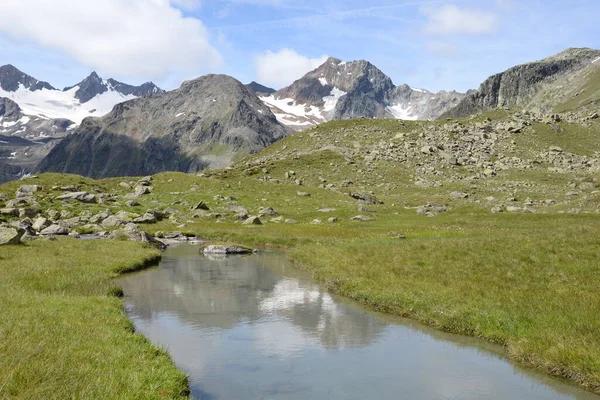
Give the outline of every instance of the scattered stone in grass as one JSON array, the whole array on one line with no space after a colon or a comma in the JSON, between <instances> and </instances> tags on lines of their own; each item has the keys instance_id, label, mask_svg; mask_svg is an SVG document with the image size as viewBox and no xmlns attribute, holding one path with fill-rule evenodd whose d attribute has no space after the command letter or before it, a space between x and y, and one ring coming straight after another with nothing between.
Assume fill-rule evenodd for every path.
<instances>
[{"instance_id":1,"label":"scattered stone in grass","mask_svg":"<svg viewBox=\"0 0 600 400\"><path fill-rule=\"evenodd\" d=\"M351 220L356 221L360 221L365 222L371 221L375 220L371 217L363 215L359 215L351 218Z\"/></svg>"},{"instance_id":2,"label":"scattered stone in grass","mask_svg":"<svg viewBox=\"0 0 600 400\"><path fill-rule=\"evenodd\" d=\"M205 201L201 201L191 207L191 210L205 210L207 211L211 209L203 202Z\"/></svg>"},{"instance_id":3,"label":"scattered stone in grass","mask_svg":"<svg viewBox=\"0 0 600 400\"><path fill-rule=\"evenodd\" d=\"M18 228L14 227L0 226L0 245L4 245L17 244L21 242L21 239L25 233L25 230Z\"/></svg>"},{"instance_id":4,"label":"scattered stone in grass","mask_svg":"<svg viewBox=\"0 0 600 400\"><path fill-rule=\"evenodd\" d=\"M251 216L243 222L243 225L262 225L262 222L258 216Z\"/></svg>"},{"instance_id":5,"label":"scattered stone in grass","mask_svg":"<svg viewBox=\"0 0 600 400\"><path fill-rule=\"evenodd\" d=\"M40 235L45 236L67 235L69 233L69 229L65 226L60 224L54 224L44 229L40 232Z\"/></svg>"},{"instance_id":6,"label":"scattered stone in grass","mask_svg":"<svg viewBox=\"0 0 600 400\"><path fill-rule=\"evenodd\" d=\"M318 209L317 212L325 213L329 213L337 211L335 208L324 208L322 209Z\"/></svg>"},{"instance_id":7,"label":"scattered stone in grass","mask_svg":"<svg viewBox=\"0 0 600 400\"><path fill-rule=\"evenodd\" d=\"M296 220L292 219L285 219L284 223L289 224L296 224L297 222Z\"/></svg>"},{"instance_id":8,"label":"scattered stone in grass","mask_svg":"<svg viewBox=\"0 0 600 400\"><path fill-rule=\"evenodd\" d=\"M79 201L83 203L91 203L89 204L97 203L98 199L96 195L84 191L82 192L69 192L57 197L57 200L68 201L74 200Z\"/></svg>"},{"instance_id":9,"label":"scattered stone in grass","mask_svg":"<svg viewBox=\"0 0 600 400\"><path fill-rule=\"evenodd\" d=\"M458 199L466 199L470 196L466 193L460 192L456 192L456 191L450 194L453 198Z\"/></svg>"},{"instance_id":10,"label":"scattered stone in grass","mask_svg":"<svg viewBox=\"0 0 600 400\"><path fill-rule=\"evenodd\" d=\"M297 196L304 197L310 197L311 195L311 194L306 192L298 191L297 194Z\"/></svg>"},{"instance_id":11,"label":"scattered stone in grass","mask_svg":"<svg viewBox=\"0 0 600 400\"><path fill-rule=\"evenodd\" d=\"M277 216L278 214L278 212L271 207L260 207L259 211L259 215L262 216Z\"/></svg>"},{"instance_id":12,"label":"scattered stone in grass","mask_svg":"<svg viewBox=\"0 0 600 400\"><path fill-rule=\"evenodd\" d=\"M314 225L321 224L324 222L320 219L315 219L310 223Z\"/></svg>"},{"instance_id":13,"label":"scattered stone in grass","mask_svg":"<svg viewBox=\"0 0 600 400\"><path fill-rule=\"evenodd\" d=\"M364 192L352 192L348 195L353 198L357 200L362 201L368 204L375 205L379 205L384 204L383 202L376 198L373 194Z\"/></svg>"},{"instance_id":14,"label":"scattered stone in grass","mask_svg":"<svg viewBox=\"0 0 600 400\"><path fill-rule=\"evenodd\" d=\"M135 207L140 206L140 203L134 200L130 200L126 202L126 206L131 207Z\"/></svg>"},{"instance_id":15,"label":"scattered stone in grass","mask_svg":"<svg viewBox=\"0 0 600 400\"><path fill-rule=\"evenodd\" d=\"M338 222L338 218L336 217L332 217L328 218L327 222L329 223L333 223Z\"/></svg>"}]
</instances>

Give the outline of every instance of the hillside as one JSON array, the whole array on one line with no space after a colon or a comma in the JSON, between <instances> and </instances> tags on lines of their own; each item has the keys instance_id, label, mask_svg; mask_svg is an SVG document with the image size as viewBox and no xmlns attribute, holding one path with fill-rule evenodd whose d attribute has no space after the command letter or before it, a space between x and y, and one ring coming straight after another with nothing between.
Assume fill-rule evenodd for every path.
<instances>
[{"instance_id":1,"label":"hillside","mask_svg":"<svg viewBox=\"0 0 600 400\"><path fill-rule=\"evenodd\" d=\"M478 90L468 95L454 108L443 114L439 118L452 118L469 116L488 110L504 107L546 113L570 111L597 102L600 98L600 50L572 48L553 56L538 61L516 66L498 74L492 76L482 83Z\"/></svg>"},{"instance_id":2,"label":"hillside","mask_svg":"<svg viewBox=\"0 0 600 400\"><path fill-rule=\"evenodd\" d=\"M92 177L150 174L168 170L193 172L209 167L225 167L241 156L257 151L286 136L288 132L286 128L278 123L272 113L256 96L237 80L224 75L209 75L184 83L180 88L169 92L151 95L119 104L107 115L99 119L86 119L78 129L54 148L38 167L38 171L75 173Z\"/></svg>"}]
</instances>

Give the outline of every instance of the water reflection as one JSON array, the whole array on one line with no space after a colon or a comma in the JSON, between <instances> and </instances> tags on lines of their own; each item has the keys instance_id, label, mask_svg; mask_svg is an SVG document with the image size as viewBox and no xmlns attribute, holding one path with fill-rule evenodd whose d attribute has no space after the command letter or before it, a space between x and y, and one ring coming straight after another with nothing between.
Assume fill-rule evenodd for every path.
<instances>
[{"instance_id":1,"label":"water reflection","mask_svg":"<svg viewBox=\"0 0 600 400\"><path fill-rule=\"evenodd\" d=\"M494 353L473 346L474 340L445 334L365 310L325 292L286 262L282 254L262 254L250 256L209 259L192 246L182 246L167 251L159 268L132 276L124 281L128 312L138 329L156 343L167 348L178 365L189 374L194 397L204 399L305 399L401 398L412 399L600 399L596 396L534 372L519 370Z\"/></svg>"}]
</instances>

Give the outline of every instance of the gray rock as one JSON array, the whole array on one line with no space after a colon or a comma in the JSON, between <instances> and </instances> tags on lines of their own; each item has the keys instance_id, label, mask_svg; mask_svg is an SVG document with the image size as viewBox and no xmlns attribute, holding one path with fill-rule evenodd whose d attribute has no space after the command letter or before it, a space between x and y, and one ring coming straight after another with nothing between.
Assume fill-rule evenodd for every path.
<instances>
[{"instance_id":1,"label":"gray rock","mask_svg":"<svg viewBox=\"0 0 600 400\"><path fill-rule=\"evenodd\" d=\"M204 254L249 254L253 252L253 250L248 248L232 245L209 245L204 248L203 251Z\"/></svg>"},{"instance_id":2,"label":"gray rock","mask_svg":"<svg viewBox=\"0 0 600 400\"><path fill-rule=\"evenodd\" d=\"M132 200L130 200L126 202L126 205L129 207L135 207L140 206L140 203L136 201Z\"/></svg>"},{"instance_id":3,"label":"gray rock","mask_svg":"<svg viewBox=\"0 0 600 400\"><path fill-rule=\"evenodd\" d=\"M46 228L50 226L50 222L47 218L43 217L38 217L34 222L32 226L35 231L39 232Z\"/></svg>"},{"instance_id":4,"label":"gray rock","mask_svg":"<svg viewBox=\"0 0 600 400\"><path fill-rule=\"evenodd\" d=\"M103 228L118 227L124 225L125 225L125 221L124 221L116 216L108 216L108 217L103 220L102 220L101 224Z\"/></svg>"},{"instance_id":5,"label":"gray rock","mask_svg":"<svg viewBox=\"0 0 600 400\"><path fill-rule=\"evenodd\" d=\"M19 217L22 218L26 217L30 218L34 218L39 214L39 210L30 208L20 208L19 211Z\"/></svg>"},{"instance_id":6,"label":"gray rock","mask_svg":"<svg viewBox=\"0 0 600 400\"><path fill-rule=\"evenodd\" d=\"M0 215L6 216L17 217L19 216L19 210L16 208L1 208L0 211Z\"/></svg>"},{"instance_id":7,"label":"gray rock","mask_svg":"<svg viewBox=\"0 0 600 400\"><path fill-rule=\"evenodd\" d=\"M92 204L98 202L97 196L84 191L82 192L69 192L57 197L57 200L68 201L74 200L79 201L83 203L87 203Z\"/></svg>"},{"instance_id":8,"label":"gray rock","mask_svg":"<svg viewBox=\"0 0 600 400\"><path fill-rule=\"evenodd\" d=\"M19 244L22 238L25 233L25 230L14 227L0 226L0 245Z\"/></svg>"},{"instance_id":9,"label":"gray rock","mask_svg":"<svg viewBox=\"0 0 600 400\"><path fill-rule=\"evenodd\" d=\"M44 236L48 236L53 235L51 236L60 235L66 235L69 233L69 229L66 227L62 225L58 224L54 224L44 229L40 232L40 235Z\"/></svg>"},{"instance_id":10,"label":"gray rock","mask_svg":"<svg viewBox=\"0 0 600 400\"><path fill-rule=\"evenodd\" d=\"M17 190L16 195L17 198L27 197L31 197L33 193L35 193L43 189L42 188L42 187L38 185L23 185Z\"/></svg>"},{"instance_id":11,"label":"gray rock","mask_svg":"<svg viewBox=\"0 0 600 400\"><path fill-rule=\"evenodd\" d=\"M326 221L329 223L333 223L338 222L338 218L336 217L331 217Z\"/></svg>"},{"instance_id":12,"label":"gray rock","mask_svg":"<svg viewBox=\"0 0 600 400\"><path fill-rule=\"evenodd\" d=\"M363 215L359 215L351 218L351 220L356 221L360 221L365 222L371 221L375 220L371 217Z\"/></svg>"},{"instance_id":13,"label":"gray rock","mask_svg":"<svg viewBox=\"0 0 600 400\"><path fill-rule=\"evenodd\" d=\"M207 211L211 209L203 202L205 201L201 201L190 208L192 209L190 210L205 210Z\"/></svg>"},{"instance_id":14,"label":"gray rock","mask_svg":"<svg viewBox=\"0 0 600 400\"><path fill-rule=\"evenodd\" d=\"M259 214L262 216L277 216L278 214L277 210L276 212L272 207L261 207L259 210Z\"/></svg>"},{"instance_id":15,"label":"gray rock","mask_svg":"<svg viewBox=\"0 0 600 400\"><path fill-rule=\"evenodd\" d=\"M303 197L310 197L311 195L311 194L306 192L298 191L297 194L298 196Z\"/></svg>"},{"instance_id":16,"label":"gray rock","mask_svg":"<svg viewBox=\"0 0 600 400\"><path fill-rule=\"evenodd\" d=\"M466 193L460 192L453 192L450 194L453 198L458 199L466 199L470 196Z\"/></svg>"},{"instance_id":17,"label":"gray rock","mask_svg":"<svg viewBox=\"0 0 600 400\"><path fill-rule=\"evenodd\" d=\"M262 225L262 223L259 217L257 216L251 216L243 222L243 225Z\"/></svg>"},{"instance_id":18,"label":"gray rock","mask_svg":"<svg viewBox=\"0 0 600 400\"><path fill-rule=\"evenodd\" d=\"M157 220L154 214L148 213L146 213L142 216L134 219L133 222L137 224L153 224L157 222Z\"/></svg>"},{"instance_id":19,"label":"gray rock","mask_svg":"<svg viewBox=\"0 0 600 400\"><path fill-rule=\"evenodd\" d=\"M113 231L109 236L108 234L108 239L118 239L122 237L128 240L136 242L147 243L152 246L160 250L165 250L167 246L163 243L145 232L130 228L130 229L119 230Z\"/></svg>"}]
</instances>

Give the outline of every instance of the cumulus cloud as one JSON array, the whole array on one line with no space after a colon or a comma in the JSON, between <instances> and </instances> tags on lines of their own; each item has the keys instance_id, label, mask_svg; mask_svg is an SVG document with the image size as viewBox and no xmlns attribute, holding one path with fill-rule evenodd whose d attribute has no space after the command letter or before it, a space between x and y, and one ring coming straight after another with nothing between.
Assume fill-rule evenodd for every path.
<instances>
[{"instance_id":1,"label":"cumulus cloud","mask_svg":"<svg viewBox=\"0 0 600 400\"><path fill-rule=\"evenodd\" d=\"M327 56L323 56L316 58L309 58L299 54L293 50L284 48L277 52L269 50L259 56L255 60L256 75L259 83L279 88L283 87L290 84L301 77L308 72L318 67L326 61Z\"/></svg>"},{"instance_id":2,"label":"cumulus cloud","mask_svg":"<svg viewBox=\"0 0 600 400\"><path fill-rule=\"evenodd\" d=\"M420 11L429 19L423 29L426 34L439 34L443 35L456 34L474 35L487 34L495 32L498 26L497 16L492 13L473 9L463 8L451 4L440 7L424 7Z\"/></svg>"},{"instance_id":3,"label":"cumulus cloud","mask_svg":"<svg viewBox=\"0 0 600 400\"><path fill-rule=\"evenodd\" d=\"M199 75L202 70L216 68L222 63L221 54L209 43L209 34L200 20L184 17L175 4L189 6L198 5L198 0L106 0L90 2L90 0L15 0L11 1L0 1L0 31L19 39L33 41L44 46L62 51L83 65L96 69L103 74L117 76L140 77L155 79L174 73L190 76Z\"/></svg>"}]
</instances>

